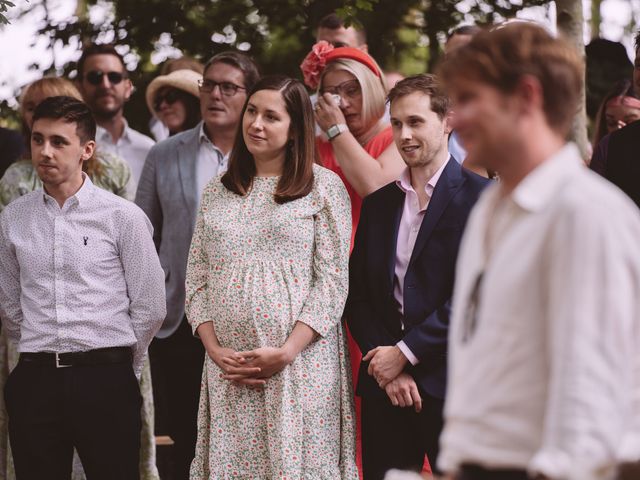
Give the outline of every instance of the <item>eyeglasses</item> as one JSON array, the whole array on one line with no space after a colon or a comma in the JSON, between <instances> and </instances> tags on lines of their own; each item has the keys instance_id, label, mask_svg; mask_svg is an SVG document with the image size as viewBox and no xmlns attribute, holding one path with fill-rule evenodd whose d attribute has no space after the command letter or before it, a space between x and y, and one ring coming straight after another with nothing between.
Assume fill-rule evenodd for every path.
<instances>
[{"instance_id":1,"label":"eyeglasses","mask_svg":"<svg viewBox=\"0 0 640 480\"><path fill-rule=\"evenodd\" d=\"M327 93L335 94L348 98L352 99L357 97L362 94L362 90L360 84L357 79L354 79L343 82L338 85L334 87L323 88L321 91L322 94Z\"/></svg>"},{"instance_id":2,"label":"eyeglasses","mask_svg":"<svg viewBox=\"0 0 640 480\"><path fill-rule=\"evenodd\" d=\"M155 97L154 101L153 106L156 111L160 110L161 104L164 102L171 106L174 103L178 100L180 95L178 91L174 89L170 89L163 94L159 92Z\"/></svg>"},{"instance_id":3,"label":"eyeglasses","mask_svg":"<svg viewBox=\"0 0 640 480\"><path fill-rule=\"evenodd\" d=\"M222 95L229 97L234 96L238 90L247 90L243 87L230 82L218 82L211 80L205 79L199 81L198 84L200 92L209 93L213 91L217 85L218 86Z\"/></svg>"},{"instance_id":4,"label":"eyeglasses","mask_svg":"<svg viewBox=\"0 0 640 480\"><path fill-rule=\"evenodd\" d=\"M116 85L120 83L126 77L124 73L112 71L110 72L105 72L98 70L94 71L90 71L86 73L85 77L88 82L93 85L100 85L103 81L103 77L106 75L109 81L112 85Z\"/></svg>"}]
</instances>

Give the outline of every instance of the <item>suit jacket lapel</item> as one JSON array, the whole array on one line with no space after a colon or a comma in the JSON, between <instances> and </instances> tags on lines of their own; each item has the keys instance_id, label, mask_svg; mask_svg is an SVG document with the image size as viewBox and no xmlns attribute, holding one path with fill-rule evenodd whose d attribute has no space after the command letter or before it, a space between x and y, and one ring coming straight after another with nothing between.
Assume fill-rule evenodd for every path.
<instances>
[{"instance_id":1,"label":"suit jacket lapel","mask_svg":"<svg viewBox=\"0 0 640 480\"><path fill-rule=\"evenodd\" d=\"M396 257L396 248L398 232L403 210L405 195L398 187L391 189L391 194L388 201L385 205L387 211L381 212L380 218L383 222L381 230L381 239L383 243L383 258L387 259L387 266L389 287L392 288L394 280Z\"/></svg>"},{"instance_id":2,"label":"suit jacket lapel","mask_svg":"<svg viewBox=\"0 0 640 480\"><path fill-rule=\"evenodd\" d=\"M193 129L193 134L185 137L180 143L178 147L178 167L184 200L191 219L191 224L194 225L199 201L197 190L197 175L196 171L199 143L200 124Z\"/></svg>"},{"instance_id":3,"label":"suit jacket lapel","mask_svg":"<svg viewBox=\"0 0 640 480\"><path fill-rule=\"evenodd\" d=\"M437 183L430 200L414 246L409 264L411 265L416 259L426 244L430 236L450 201L461 186L464 180L461 174L461 168L455 159L450 158Z\"/></svg>"}]
</instances>

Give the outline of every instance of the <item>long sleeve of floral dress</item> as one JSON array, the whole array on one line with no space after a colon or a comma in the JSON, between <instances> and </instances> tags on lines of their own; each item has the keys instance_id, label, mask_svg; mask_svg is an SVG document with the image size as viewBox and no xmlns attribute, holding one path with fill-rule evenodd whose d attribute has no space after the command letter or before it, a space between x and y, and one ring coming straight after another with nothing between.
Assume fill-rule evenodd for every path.
<instances>
[{"instance_id":1,"label":"long sleeve of floral dress","mask_svg":"<svg viewBox=\"0 0 640 480\"><path fill-rule=\"evenodd\" d=\"M348 264L351 235L351 206L348 194L338 177L331 176L331 181L322 186L329 192L321 192L320 198L324 198L325 206L314 216L315 230L315 251L313 259L313 277L310 290L298 320L313 328L317 333L323 336L340 321L348 293Z\"/></svg>"},{"instance_id":2,"label":"long sleeve of floral dress","mask_svg":"<svg viewBox=\"0 0 640 480\"><path fill-rule=\"evenodd\" d=\"M197 216L188 258L185 287L186 290L185 313L194 333L201 324L211 320L206 313L208 300L208 291L207 286L209 266L207 251L204 245L205 241L205 228L204 215L208 208L208 205L211 200L211 182L205 189L202 196L201 203Z\"/></svg>"}]
</instances>

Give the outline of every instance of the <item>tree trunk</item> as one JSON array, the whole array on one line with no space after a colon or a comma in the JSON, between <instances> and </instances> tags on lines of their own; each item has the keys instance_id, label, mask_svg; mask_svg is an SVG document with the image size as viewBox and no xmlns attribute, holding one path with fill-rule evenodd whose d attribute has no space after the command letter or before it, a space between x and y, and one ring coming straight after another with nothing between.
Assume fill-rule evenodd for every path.
<instances>
[{"instance_id":1,"label":"tree trunk","mask_svg":"<svg viewBox=\"0 0 640 480\"><path fill-rule=\"evenodd\" d=\"M559 35L575 48L583 59L585 58L585 51L583 35L583 24L584 22L582 0L556 0L557 18L557 27ZM578 108L568 139L576 143L580 151L582 158L587 162L590 156L590 146L587 134L587 125L585 83L583 79Z\"/></svg>"}]
</instances>

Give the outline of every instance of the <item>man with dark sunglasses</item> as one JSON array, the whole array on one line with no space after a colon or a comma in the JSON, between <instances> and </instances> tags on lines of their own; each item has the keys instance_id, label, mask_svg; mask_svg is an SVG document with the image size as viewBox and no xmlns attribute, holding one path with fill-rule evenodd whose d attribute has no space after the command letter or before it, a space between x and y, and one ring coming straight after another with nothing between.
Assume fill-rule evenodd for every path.
<instances>
[{"instance_id":1,"label":"man with dark sunglasses","mask_svg":"<svg viewBox=\"0 0 640 480\"><path fill-rule=\"evenodd\" d=\"M131 168L134 179L138 183L146 156L154 143L152 139L129 127L123 113L124 105L130 97L133 88L122 57L117 51L113 45L103 44L94 44L85 49L77 65L78 85L84 99L91 109L98 125L96 136L98 148L124 158Z\"/></svg>"},{"instance_id":2,"label":"man with dark sunglasses","mask_svg":"<svg viewBox=\"0 0 640 480\"><path fill-rule=\"evenodd\" d=\"M249 93L259 76L255 63L247 56L237 52L223 52L210 59L205 66L202 79L198 84L202 121L196 127L174 135L153 147L149 153L139 183L136 202L148 215L154 228L154 237L166 278L167 317L149 349L157 413L167 418L167 432L155 432L170 435L174 442L172 479L185 480L189 478L189 467L195 452L197 412L205 350L199 339L194 336L184 314L186 264L201 194L209 180L226 170L228 157L240 122L242 109Z\"/></svg>"}]
</instances>

